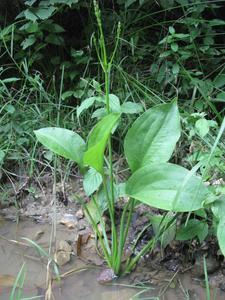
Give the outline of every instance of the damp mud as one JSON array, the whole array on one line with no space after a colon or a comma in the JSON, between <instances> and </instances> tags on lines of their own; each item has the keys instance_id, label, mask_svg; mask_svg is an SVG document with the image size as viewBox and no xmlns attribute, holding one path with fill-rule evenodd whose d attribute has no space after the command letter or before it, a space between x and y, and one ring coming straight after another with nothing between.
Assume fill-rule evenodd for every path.
<instances>
[{"instance_id":1,"label":"damp mud","mask_svg":"<svg viewBox=\"0 0 225 300\"><path fill-rule=\"evenodd\" d=\"M22 296L18 299L39 299L72 300L76 299L95 300L99 299L114 300L143 299L184 300L203 300L207 299L205 286L203 256L205 256L212 299L220 300L225 299L225 267L223 258L218 252L218 247L214 241L209 241L201 246L194 242L186 244L174 241L163 250L158 247L148 255L142 258L133 272L125 277L117 278L110 282L106 280L99 280L107 268L99 254L95 236L78 202L74 201L74 194L85 198L81 182L77 178L66 185L61 183L56 185L55 193L52 192L53 181L51 176L46 175L38 179L38 184L25 180L12 190L6 186L4 190L8 191L6 205L0 205L0 300L17 299L10 297L13 287L22 291ZM149 222L149 218L146 214L150 208L142 205L135 210L128 238L127 251L129 256L129 247L135 238ZM151 225L141 237L137 250L139 251L153 235ZM15 285L16 278L23 267L24 283L21 288L19 284ZM119 220L120 207L116 207ZM157 214L157 211L149 211L149 213Z\"/></svg>"},{"instance_id":2,"label":"damp mud","mask_svg":"<svg viewBox=\"0 0 225 300\"><path fill-rule=\"evenodd\" d=\"M22 289L24 298L29 297L40 296L36 299L45 299L45 294L48 287L47 279L47 275L52 275L51 288L51 292L57 300L69 299L67 300L82 299L93 300L98 299L117 300L140 299L163 299L167 300L190 299L201 300L206 299L206 293L203 279L194 278L190 272L182 274L154 269L149 269L148 266L140 266L131 275L124 278L115 280L109 284L102 285L98 283L97 279L101 271L106 267L102 261L94 250L93 238L89 236L89 242L82 248L79 258L76 254L75 243L76 233L73 228L69 229L63 224L58 224L56 230L56 235L57 241L67 241L71 246L70 260L58 268L62 278L59 283L56 279L56 275L53 271L48 269L48 264L49 258L42 255L29 243L27 239L32 240L48 253L51 247L53 226L47 223L41 224L31 219L20 220L18 223L6 220L1 216L0 229L0 300L8 300L16 277L25 262L25 282ZM212 299L224 300L225 294L220 289L211 287Z\"/></svg>"}]
</instances>

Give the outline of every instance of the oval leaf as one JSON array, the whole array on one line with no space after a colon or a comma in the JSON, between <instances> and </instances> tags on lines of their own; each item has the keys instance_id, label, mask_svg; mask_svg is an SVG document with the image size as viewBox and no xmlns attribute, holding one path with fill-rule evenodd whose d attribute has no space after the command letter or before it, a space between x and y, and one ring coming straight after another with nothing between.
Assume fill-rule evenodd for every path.
<instances>
[{"instance_id":1,"label":"oval leaf","mask_svg":"<svg viewBox=\"0 0 225 300\"><path fill-rule=\"evenodd\" d=\"M196 210L202 207L202 204L206 197L207 192L207 188L202 184L201 179L194 175L190 176L190 172L185 168L169 163L162 163L160 164L154 164L143 167L136 171L129 179L126 184L126 194L131 197L151 206L161 209L177 212L187 212Z\"/></svg>"},{"instance_id":2,"label":"oval leaf","mask_svg":"<svg viewBox=\"0 0 225 300\"><path fill-rule=\"evenodd\" d=\"M85 143L83 139L79 135L72 131L67 129L52 127L47 127L49 128L44 128L34 131L35 134L39 142L40 142L47 148L53 152L65 158L69 159L78 163L81 168L83 165L83 156L85 149Z\"/></svg>"},{"instance_id":3,"label":"oval leaf","mask_svg":"<svg viewBox=\"0 0 225 300\"><path fill-rule=\"evenodd\" d=\"M206 136L208 134L209 130L209 125L208 121L204 118L197 120L195 124L195 126L199 135L200 135L200 137L204 138L204 136Z\"/></svg>"},{"instance_id":4,"label":"oval leaf","mask_svg":"<svg viewBox=\"0 0 225 300\"><path fill-rule=\"evenodd\" d=\"M177 142L180 136L180 118L176 101L171 103L158 105L148 110L136 120L130 129L129 129L125 139L124 148L126 157L131 170L134 171L147 164L155 162L167 162L170 158Z\"/></svg>"},{"instance_id":5,"label":"oval leaf","mask_svg":"<svg viewBox=\"0 0 225 300\"><path fill-rule=\"evenodd\" d=\"M139 103L132 102L128 101L129 102L124 102L121 107L121 109L122 113L129 114L137 114L143 111L143 106Z\"/></svg>"},{"instance_id":6,"label":"oval leaf","mask_svg":"<svg viewBox=\"0 0 225 300\"><path fill-rule=\"evenodd\" d=\"M208 225L206 222L196 219L190 219L187 224L188 225L182 224L180 227L177 232L176 236L176 240L184 241L186 240L190 240L196 237L198 237L199 241L202 242L203 242L206 237L208 233Z\"/></svg>"},{"instance_id":7,"label":"oval leaf","mask_svg":"<svg viewBox=\"0 0 225 300\"><path fill-rule=\"evenodd\" d=\"M220 249L223 255L225 256L225 229L224 231L225 225L225 218L224 218L220 220L217 228L217 237Z\"/></svg>"},{"instance_id":8,"label":"oval leaf","mask_svg":"<svg viewBox=\"0 0 225 300\"><path fill-rule=\"evenodd\" d=\"M95 101L95 97L91 97L86 99L85 99L77 109L77 118L79 119L80 116L82 112L83 112L93 105Z\"/></svg>"},{"instance_id":9,"label":"oval leaf","mask_svg":"<svg viewBox=\"0 0 225 300\"><path fill-rule=\"evenodd\" d=\"M120 113L121 109L120 105L120 101L118 97L117 96L113 94L109 94L109 105L111 112L116 113ZM98 101L98 102L106 104L106 96L99 96L101 97L96 97L96 101Z\"/></svg>"},{"instance_id":10,"label":"oval leaf","mask_svg":"<svg viewBox=\"0 0 225 300\"><path fill-rule=\"evenodd\" d=\"M102 182L102 178L101 174L98 173L95 169L91 168L85 173L83 183L84 190L87 196L89 196L95 192L98 189Z\"/></svg>"},{"instance_id":11,"label":"oval leaf","mask_svg":"<svg viewBox=\"0 0 225 300\"><path fill-rule=\"evenodd\" d=\"M88 165L94 168L95 170L101 174L103 174L103 168L104 154L107 142L108 139L113 128L118 120L120 116L120 114L111 113L98 122L90 134L88 142L88 150L85 152L84 157L84 164Z\"/></svg>"}]
</instances>

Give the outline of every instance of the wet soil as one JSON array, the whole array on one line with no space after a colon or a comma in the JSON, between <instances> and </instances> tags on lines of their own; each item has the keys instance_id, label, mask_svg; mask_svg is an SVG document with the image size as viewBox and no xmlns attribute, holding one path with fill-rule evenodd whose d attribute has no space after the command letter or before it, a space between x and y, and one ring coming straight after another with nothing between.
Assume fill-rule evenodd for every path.
<instances>
[{"instance_id":1,"label":"wet soil","mask_svg":"<svg viewBox=\"0 0 225 300\"><path fill-rule=\"evenodd\" d=\"M60 268L60 274L70 273L58 283L55 280L52 284L52 290L56 300L71 299L85 299L89 300L102 299L124 300L133 299L139 299L157 296L163 294L159 299L171 300L186 299L206 299L203 279L195 278L189 273L179 275L175 272L169 272L165 270L156 270L141 266L136 271L126 278L118 280L112 282L112 285L102 285L97 282L97 278L102 269L105 267L99 259L97 265L92 262L98 258L95 252L87 254L83 257L77 257L73 251L70 261ZM34 240L38 233L42 232L37 242L42 248L48 251L52 229L51 225L47 224L39 224L29 219L22 221L18 224L8 221L1 220L0 231L0 273L0 299L4 300L8 299L12 285L12 280L7 282L7 276L11 274L11 278L15 278L24 262L26 263L26 276L24 288L24 297L40 295L43 300L46 288L47 259L43 257L28 243L22 237L26 237ZM57 240L74 241L74 232L66 228L62 225L57 225ZM224 293L217 289L212 289L212 294L216 294L216 298L211 298L220 300L224 299ZM144 293L138 298L131 298L141 291ZM128 285L131 287L126 287L122 285ZM136 284L139 288L134 288Z\"/></svg>"},{"instance_id":2,"label":"wet soil","mask_svg":"<svg viewBox=\"0 0 225 300\"><path fill-rule=\"evenodd\" d=\"M74 202L74 193L83 196L81 184L78 180L67 186L57 185L55 194L52 193L52 179L47 177L37 186L24 185L17 194L11 195L11 202L14 202L15 195L20 207L11 206L0 209L0 300L9 299L10 292L14 281L23 263L25 262L26 276L23 296L38 296L43 299L50 282L46 285L46 279L48 272L47 265L50 258L58 262L60 274L63 274L60 283L52 279L52 291L56 300L71 299L85 299L89 300L102 299L112 300L143 299L158 299L173 300L186 299L201 300L206 299L206 294L204 283L202 256L208 253L207 265L210 269L209 280L211 287L212 299L225 299L225 280L223 262L218 260L212 251L207 251L210 247L214 249L213 243L206 245L204 249L198 249L196 244L191 245L192 259L187 258L187 248L174 242L164 253L158 248L152 253L142 259L134 272L125 278L115 280L109 284L102 285L97 282L99 275L107 267L97 253L94 235L78 203ZM130 242L149 220L145 217L146 207L140 207L135 213L133 220L133 227L129 236ZM49 254L48 258L42 256L24 237L34 241ZM151 227L142 238L141 244L151 237L152 233ZM51 279L56 276L52 273Z\"/></svg>"}]
</instances>

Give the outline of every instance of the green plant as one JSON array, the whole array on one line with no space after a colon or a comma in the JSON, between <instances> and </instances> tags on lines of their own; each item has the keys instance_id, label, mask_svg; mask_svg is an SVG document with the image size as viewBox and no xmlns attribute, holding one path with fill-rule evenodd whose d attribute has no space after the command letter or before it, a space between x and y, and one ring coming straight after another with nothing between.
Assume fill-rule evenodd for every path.
<instances>
[{"instance_id":1,"label":"green plant","mask_svg":"<svg viewBox=\"0 0 225 300\"><path fill-rule=\"evenodd\" d=\"M25 297L24 299L23 294L23 290L26 277L26 266L24 262L21 268L18 273L12 288L9 298L9 300L27 300L40 299L43 297L41 296L37 296Z\"/></svg>"},{"instance_id":2,"label":"green plant","mask_svg":"<svg viewBox=\"0 0 225 300\"><path fill-rule=\"evenodd\" d=\"M9 300L21 300L22 296L23 288L25 280L26 273L25 264L26 263L24 263L21 268L18 274L11 291Z\"/></svg>"},{"instance_id":3,"label":"green plant","mask_svg":"<svg viewBox=\"0 0 225 300\"><path fill-rule=\"evenodd\" d=\"M117 49L120 31L120 23L117 28L116 44L112 55L108 59L98 4L94 2L95 11L99 32L99 38L94 40L97 53L105 78L105 107L107 115L102 117L94 127L88 137L87 144L77 133L61 128L44 128L35 131L37 139L47 148L57 154L76 162L89 181L92 186L89 194L99 216L101 231L99 228L87 204L81 199L85 211L98 237L105 260L117 276L132 271L141 256L153 248L157 239L162 235L165 228L157 234L155 238L149 241L139 253L128 258L125 264L122 264L122 258L131 221L132 214L139 201L148 205L169 211L180 212L187 212L201 209L208 193L207 189L203 184L201 178L194 175L195 170L190 171L180 166L167 162L171 157L180 135L180 119L176 99L169 103L158 105L144 112L134 123L128 131L124 141L124 152L132 174L125 184L125 194L130 198L124 206L120 219L119 226L117 226L115 216L115 204L116 200L115 177L113 166L111 135L116 129L121 117L122 111L114 112L112 108L113 103L110 94L110 76L113 60ZM111 225L111 237L108 238L100 204L98 200L98 193L94 193L102 181L106 202L106 206L109 213ZM88 167L96 170L90 174ZM167 224L166 228L170 226L171 221Z\"/></svg>"},{"instance_id":4,"label":"green plant","mask_svg":"<svg viewBox=\"0 0 225 300\"><path fill-rule=\"evenodd\" d=\"M206 299L209 300L211 299L210 292L209 282L207 269L207 265L205 256L204 255L203 260L204 274L205 278L206 292Z\"/></svg>"},{"instance_id":5,"label":"green plant","mask_svg":"<svg viewBox=\"0 0 225 300\"><path fill-rule=\"evenodd\" d=\"M224 232L224 216L225 194L225 190L223 184L212 184L208 189L210 190L210 194L208 198L204 201L203 208L194 212L190 218L190 214L189 214L181 225L178 229L176 235L176 239L183 241L198 238L200 243L204 241L207 238L208 234L213 234L217 238L220 249L223 255L225 255ZM213 144L210 151L205 159L200 161L195 167L201 169L202 177L206 180L210 180L212 176L211 171L212 165L214 166L215 159L217 163L222 164L221 156L217 157L218 151L218 147L219 143L223 136L225 129L225 118L224 118L220 128Z\"/></svg>"}]
</instances>

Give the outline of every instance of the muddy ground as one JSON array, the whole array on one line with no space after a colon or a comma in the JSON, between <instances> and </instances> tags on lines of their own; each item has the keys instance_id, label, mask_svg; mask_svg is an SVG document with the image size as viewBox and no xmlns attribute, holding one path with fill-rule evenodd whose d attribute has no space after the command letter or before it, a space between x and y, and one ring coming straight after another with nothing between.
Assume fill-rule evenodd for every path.
<instances>
[{"instance_id":1,"label":"muddy ground","mask_svg":"<svg viewBox=\"0 0 225 300\"><path fill-rule=\"evenodd\" d=\"M46 268L49 258L41 256L38 252L24 237L34 241L48 252L51 248L50 255L57 263L61 274L66 274L60 284L53 280L53 293L56 299L139 299L161 295L158 299L206 299L203 264L203 255L206 255L206 259L212 295L217 299L225 299L225 265L222 257L214 240L209 240L200 246L195 240L191 243L183 243L175 241L163 251L158 247L141 260L134 272L126 277L103 285L99 283L99 276L103 270L107 268L102 258L97 254L95 237L80 205L75 199L77 194L85 199L81 181L79 177L71 179L65 184L57 183L53 190L53 180L51 174L47 174L34 182L25 178L13 184L7 181L4 189L7 193L1 194L0 227L0 299L8 299L13 280L25 260L27 267L27 272L24 290L26 295L35 295L44 296L46 292L46 272ZM149 207L141 205L137 209L134 214L127 247L129 254L129 247L135 237L149 221L145 211L150 211ZM140 249L153 234L150 226L142 236L139 246ZM54 231L56 227L56 244L54 245ZM144 292L139 296L133 296L140 292ZM120 210L118 204L118 215Z\"/></svg>"}]
</instances>

